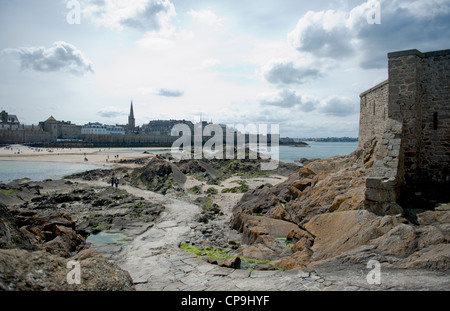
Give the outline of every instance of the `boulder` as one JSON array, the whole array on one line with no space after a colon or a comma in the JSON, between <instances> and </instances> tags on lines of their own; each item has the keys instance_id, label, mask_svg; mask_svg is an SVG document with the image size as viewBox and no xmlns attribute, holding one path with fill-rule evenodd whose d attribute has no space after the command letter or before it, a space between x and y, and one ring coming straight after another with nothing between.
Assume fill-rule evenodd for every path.
<instances>
[{"instance_id":1,"label":"boulder","mask_svg":"<svg viewBox=\"0 0 450 311\"><path fill-rule=\"evenodd\" d=\"M0 286L0 290L15 291L125 291L134 290L134 285L129 273L99 256L88 253L81 254L76 257L68 259L43 251L30 251L18 249L11 249L9 250L0 250ZM80 271L80 284L69 284L71 270L74 271L74 266L69 264L70 260L79 263Z\"/></svg>"},{"instance_id":2,"label":"boulder","mask_svg":"<svg viewBox=\"0 0 450 311\"><path fill-rule=\"evenodd\" d=\"M387 229L383 227L392 228L394 222L393 219L385 219L365 210L357 210L355 211L348 211L329 213L315 216L309 222L305 224L305 228L314 238L314 243L311 249L313 251L312 260L321 260L333 257L350 250L366 244L371 240L384 234Z\"/></svg>"},{"instance_id":3,"label":"boulder","mask_svg":"<svg viewBox=\"0 0 450 311\"><path fill-rule=\"evenodd\" d=\"M219 266L229 268L236 269L240 269L240 267L241 261L239 257L232 257L234 258L226 259L224 260L219 263Z\"/></svg>"},{"instance_id":4,"label":"boulder","mask_svg":"<svg viewBox=\"0 0 450 311\"><path fill-rule=\"evenodd\" d=\"M10 211L4 204L0 204L0 249L6 249L21 248L30 250L34 249L28 235L21 231L18 227L16 219Z\"/></svg>"},{"instance_id":5,"label":"boulder","mask_svg":"<svg viewBox=\"0 0 450 311\"><path fill-rule=\"evenodd\" d=\"M386 255L390 255L398 257L404 257L410 254L416 247L417 243L416 239L416 235L412 226L404 224L400 224L392 229L387 233L372 242L377 246L377 249Z\"/></svg>"},{"instance_id":6,"label":"boulder","mask_svg":"<svg viewBox=\"0 0 450 311\"><path fill-rule=\"evenodd\" d=\"M246 244L252 244L257 241L260 237L265 235L269 235L273 237L279 237L286 238L288 234L291 230L298 230L299 228L296 224L282 220L265 217L256 216L243 214L236 214L232 222L232 228L237 230L242 233L242 242Z\"/></svg>"}]
</instances>

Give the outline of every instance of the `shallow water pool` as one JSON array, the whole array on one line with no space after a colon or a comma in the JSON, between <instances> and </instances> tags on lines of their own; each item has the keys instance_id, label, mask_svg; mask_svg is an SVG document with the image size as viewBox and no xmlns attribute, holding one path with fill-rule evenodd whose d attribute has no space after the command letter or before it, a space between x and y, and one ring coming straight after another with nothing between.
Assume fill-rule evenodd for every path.
<instances>
[{"instance_id":1,"label":"shallow water pool","mask_svg":"<svg viewBox=\"0 0 450 311\"><path fill-rule=\"evenodd\" d=\"M87 237L86 242L97 244L103 244L110 243L127 245L128 243L127 241L123 241L124 238L126 238L126 235L119 233L109 233L105 231L103 231L96 234L92 234Z\"/></svg>"}]
</instances>

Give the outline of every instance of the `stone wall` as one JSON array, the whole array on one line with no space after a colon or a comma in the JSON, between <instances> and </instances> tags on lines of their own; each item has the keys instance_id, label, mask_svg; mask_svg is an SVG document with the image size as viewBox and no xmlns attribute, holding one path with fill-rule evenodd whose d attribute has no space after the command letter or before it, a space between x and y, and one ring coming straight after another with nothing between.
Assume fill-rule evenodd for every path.
<instances>
[{"instance_id":1,"label":"stone wall","mask_svg":"<svg viewBox=\"0 0 450 311\"><path fill-rule=\"evenodd\" d=\"M401 202L413 203L425 192L442 194L442 190L450 181L450 173L449 169L450 155L450 50L422 53L416 50L388 53L389 69L389 80L361 94L360 138L359 147L364 147L368 142L376 140L377 145L371 175L366 181L366 199L370 202ZM383 107L383 112L375 110L379 107ZM381 104L370 104L379 100ZM386 88L388 93L386 98Z\"/></svg>"},{"instance_id":2,"label":"stone wall","mask_svg":"<svg viewBox=\"0 0 450 311\"><path fill-rule=\"evenodd\" d=\"M419 162L420 172L420 177L429 178L437 182L449 181L450 177L450 94L450 50L425 53L422 63L423 68L422 83L422 140L420 157Z\"/></svg>"},{"instance_id":3,"label":"stone wall","mask_svg":"<svg viewBox=\"0 0 450 311\"><path fill-rule=\"evenodd\" d=\"M387 118L388 94L389 87L388 80L383 82L368 90L360 95L360 115L358 147L363 147L366 142L374 138L380 140L384 131Z\"/></svg>"},{"instance_id":4,"label":"stone wall","mask_svg":"<svg viewBox=\"0 0 450 311\"><path fill-rule=\"evenodd\" d=\"M0 144L14 144L19 143L17 144L36 143L45 143L52 142L53 140L50 133L45 132L36 130L20 129L11 130L7 129L2 129L0 132Z\"/></svg>"},{"instance_id":5,"label":"stone wall","mask_svg":"<svg viewBox=\"0 0 450 311\"><path fill-rule=\"evenodd\" d=\"M173 143L178 137L163 135L136 135L132 134L120 135L103 135L87 134L83 135L83 139L84 143L93 145L98 146L159 146L170 147Z\"/></svg>"},{"instance_id":6,"label":"stone wall","mask_svg":"<svg viewBox=\"0 0 450 311\"><path fill-rule=\"evenodd\" d=\"M78 125L70 124L59 123L57 128L58 130L58 139L81 139L82 135L81 134L81 130L82 126Z\"/></svg>"}]
</instances>

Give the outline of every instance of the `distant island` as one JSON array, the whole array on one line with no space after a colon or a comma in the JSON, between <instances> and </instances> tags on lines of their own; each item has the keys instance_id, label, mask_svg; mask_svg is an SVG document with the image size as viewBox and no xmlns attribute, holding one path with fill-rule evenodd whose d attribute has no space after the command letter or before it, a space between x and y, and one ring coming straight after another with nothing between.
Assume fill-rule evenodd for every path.
<instances>
[{"instance_id":1,"label":"distant island","mask_svg":"<svg viewBox=\"0 0 450 311\"><path fill-rule=\"evenodd\" d=\"M358 138L344 137L338 137L316 138L297 138L283 137L285 138L280 138L279 144L282 145L289 146L304 147L308 147L310 146L306 143L307 141L312 142L310 141L317 142L358 142Z\"/></svg>"},{"instance_id":2,"label":"distant island","mask_svg":"<svg viewBox=\"0 0 450 311\"><path fill-rule=\"evenodd\" d=\"M329 137L325 138L299 138L299 140L304 141L326 142L358 142L358 138L344 137Z\"/></svg>"},{"instance_id":3,"label":"distant island","mask_svg":"<svg viewBox=\"0 0 450 311\"><path fill-rule=\"evenodd\" d=\"M303 141L296 139L287 137L285 138L280 138L279 143L279 145L289 146L298 147L309 147L309 145Z\"/></svg>"}]
</instances>

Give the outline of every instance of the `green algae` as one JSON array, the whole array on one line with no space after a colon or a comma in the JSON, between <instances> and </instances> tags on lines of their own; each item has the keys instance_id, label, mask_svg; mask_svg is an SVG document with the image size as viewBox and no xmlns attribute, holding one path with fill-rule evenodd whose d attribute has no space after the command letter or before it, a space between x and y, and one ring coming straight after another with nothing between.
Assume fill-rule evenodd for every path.
<instances>
[{"instance_id":1,"label":"green algae","mask_svg":"<svg viewBox=\"0 0 450 311\"><path fill-rule=\"evenodd\" d=\"M223 260L232 258L237 257L234 255L230 254L226 251L220 249L209 247L204 247L198 248L193 245L187 243L183 243L178 247L181 249L191 253L196 256L200 258L205 256L215 260ZM253 270L258 265L269 265L273 266L276 270L284 270L279 267L269 260L259 260L250 258L246 258L241 256L236 256L241 260L241 265L240 269L245 270Z\"/></svg>"}]
</instances>

